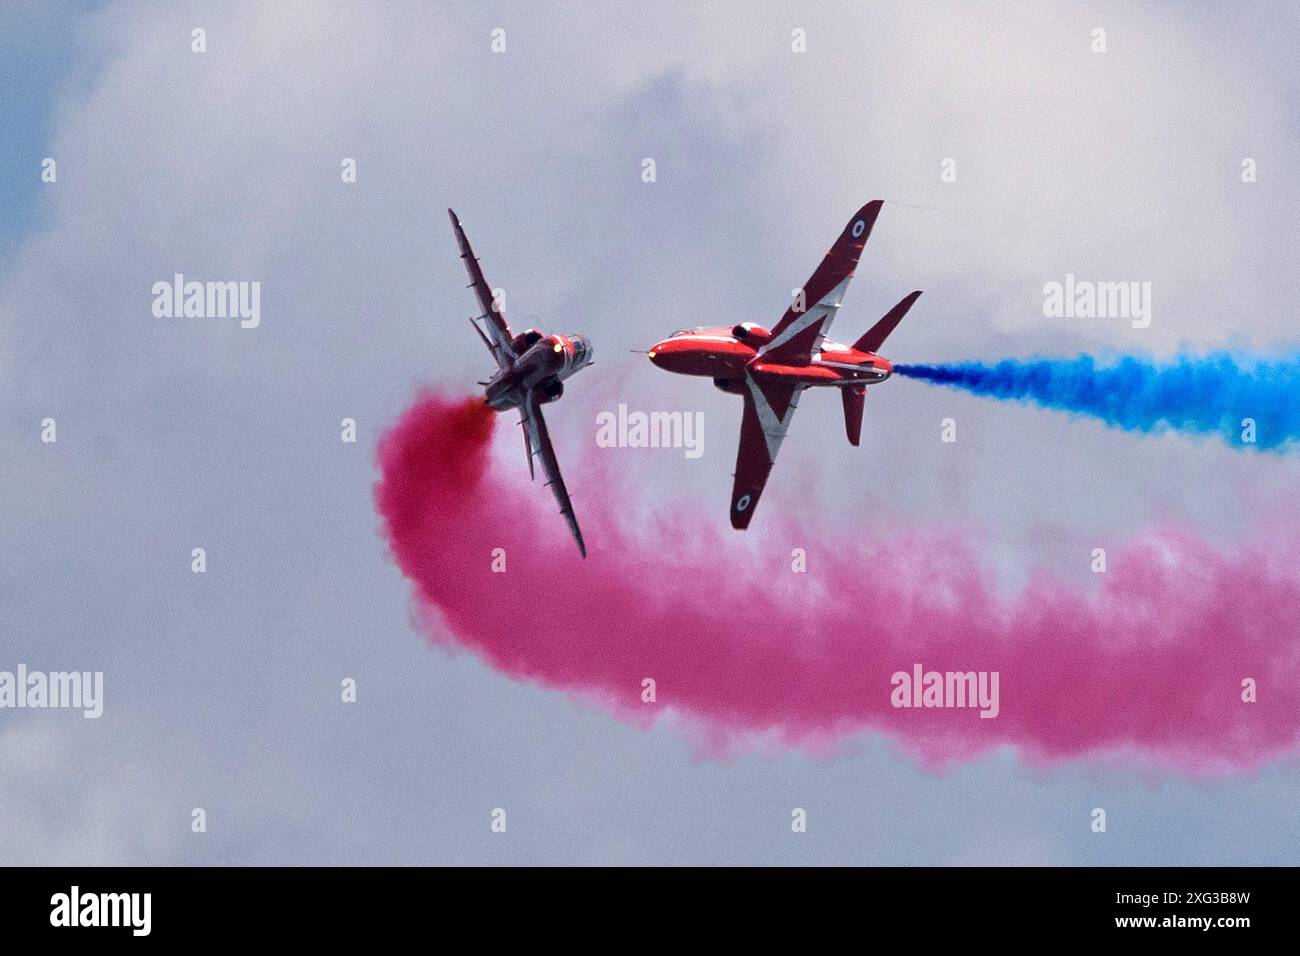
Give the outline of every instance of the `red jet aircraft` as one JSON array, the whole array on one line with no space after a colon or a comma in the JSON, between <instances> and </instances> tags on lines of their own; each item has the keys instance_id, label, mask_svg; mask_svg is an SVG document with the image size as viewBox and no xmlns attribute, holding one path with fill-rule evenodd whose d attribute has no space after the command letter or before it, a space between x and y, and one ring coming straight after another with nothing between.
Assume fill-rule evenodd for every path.
<instances>
[{"instance_id":1,"label":"red jet aircraft","mask_svg":"<svg viewBox=\"0 0 1300 956\"><path fill-rule=\"evenodd\" d=\"M653 364L675 373L712 377L719 390L743 396L744 407L731 507L731 525L742 530L749 524L804 388L827 385L841 390L848 441L855 446L859 444L866 386L883 381L892 374L891 362L874 354L922 293L911 292L850 347L825 340L882 205L881 199L865 204L850 221L779 323L772 330L747 322L731 327L709 327L680 330L647 352Z\"/></svg>"},{"instance_id":2,"label":"red jet aircraft","mask_svg":"<svg viewBox=\"0 0 1300 956\"><path fill-rule=\"evenodd\" d=\"M563 381L592 362L592 350L587 338L575 335L555 334L546 336L534 328L517 335L512 333L501 307L487 282L456 214L448 209L461 254L482 312L470 321L497 363L498 370L489 381L478 383L486 387L485 403L496 412L516 408L520 410L531 477L535 477L533 458L540 456L547 480L584 558L586 549L572 505L561 475L540 405L560 399L564 390Z\"/></svg>"}]
</instances>

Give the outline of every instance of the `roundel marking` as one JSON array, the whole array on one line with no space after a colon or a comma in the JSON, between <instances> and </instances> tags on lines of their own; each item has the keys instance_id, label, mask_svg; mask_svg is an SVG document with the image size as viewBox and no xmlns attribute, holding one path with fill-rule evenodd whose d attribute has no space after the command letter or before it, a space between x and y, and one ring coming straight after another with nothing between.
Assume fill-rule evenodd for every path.
<instances>
[{"instance_id":1,"label":"roundel marking","mask_svg":"<svg viewBox=\"0 0 1300 956\"><path fill-rule=\"evenodd\" d=\"M745 512L751 503L751 496L746 494L737 499L735 507L738 512Z\"/></svg>"},{"instance_id":2,"label":"roundel marking","mask_svg":"<svg viewBox=\"0 0 1300 956\"><path fill-rule=\"evenodd\" d=\"M856 238L860 237L865 230L865 223L861 218L853 224L852 231L852 236Z\"/></svg>"}]
</instances>

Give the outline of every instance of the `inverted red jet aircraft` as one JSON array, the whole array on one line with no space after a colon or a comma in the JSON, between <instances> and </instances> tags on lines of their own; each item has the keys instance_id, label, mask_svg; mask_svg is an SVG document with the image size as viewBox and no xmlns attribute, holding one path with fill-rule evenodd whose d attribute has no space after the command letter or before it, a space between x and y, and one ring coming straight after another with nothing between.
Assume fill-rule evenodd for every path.
<instances>
[{"instance_id":1,"label":"inverted red jet aircraft","mask_svg":"<svg viewBox=\"0 0 1300 956\"><path fill-rule=\"evenodd\" d=\"M730 327L709 327L681 330L649 349L648 356L655 365L675 373L713 377L716 388L744 397L744 409L731 505L731 525L739 530L748 527L803 390L817 385L838 388L842 398L848 441L855 446L859 445L866 385L881 382L892 374L892 364L875 353L922 293L911 292L850 347L825 339L883 203L877 199L863 206L849 222L790 308L772 331L749 322Z\"/></svg>"},{"instance_id":2,"label":"inverted red jet aircraft","mask_svg":"<svg viewBox=\"0 0 1300 956\"><path fill-rule=\"evenodd\" d=\"M447 209L461 253L482 314L469 320L497 362L498 370L489 381L478 384L486 386L485 403L496 412L516 408L520 411L531 477L535 477L533 458L540 456L547 480L584 558L587 550L555 456L541 406L560 398L564 390L563 381L592 362L593 353L588 340L581 336L561 334L545 335L533 328L516 335L512 333L501 307L486 280L458 218L452 209Z\"/></svg>"}]
</instances>

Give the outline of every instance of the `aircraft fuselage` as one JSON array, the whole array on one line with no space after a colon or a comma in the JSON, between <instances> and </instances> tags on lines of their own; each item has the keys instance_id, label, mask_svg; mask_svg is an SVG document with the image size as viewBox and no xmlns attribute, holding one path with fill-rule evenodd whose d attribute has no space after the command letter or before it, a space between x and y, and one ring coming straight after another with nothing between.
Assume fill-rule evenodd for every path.
<instances>
[{"instance_id":1,"label":"aircraft fuselage","mask_svg":"<svg viewBox=\"0 0 1300 956\"><path fill-rule=\"evenodd\" d=\"M742 377L746 371L759 378L774 379L800 386L840 386L877 384L892 375L892 363L880 356L828 341L823 342L807 363L797 364L763 361L762 349L770 339L770 333L756 325L692 329L680 331L652 347L647 354L654 365L679 374L710 377L720 382Z\"/></svg>"},{"instance_id":2,"label":"aircraft fuselage","mask_svg":"<svg viewBox=\"0 0 1300 956\"><path fill-rule=\"evenodd\" d=\"M511 366L501 369L488 383L485 393L485 402L493 409L499 411L517 407L519 394L539 390L543 403L556 400L563 392L563 381L591 362L592 349L583 336L560 334L543 336L530 330L522 335L537 337Z\"/></svg>"}]
</instances>

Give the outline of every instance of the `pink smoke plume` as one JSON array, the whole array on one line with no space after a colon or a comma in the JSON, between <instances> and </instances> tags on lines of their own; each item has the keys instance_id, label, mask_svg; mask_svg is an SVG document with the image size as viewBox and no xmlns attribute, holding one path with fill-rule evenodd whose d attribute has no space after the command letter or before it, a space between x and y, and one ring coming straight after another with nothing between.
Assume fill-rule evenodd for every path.
<instances>
[{"instance_id":1,"label":"pink smoke plume","mask_svg":"<svg viewBox=\"0 0 1300 956\"><path fill-rule=\"evenodd\" d=\"M375 500L394 559L414 587L417 607L434 643L465 646L506 675L594 700L622 718L646 725L669 711L712 753L761 744L825 750L851 734L870 729L888 735L929 764L942 764L1008 745L1030 763L1127 755L1192 774L1248 767L1293 752L1300 738L1300 554L1294 543L1256 546L1228 556L1185 532L1147 534L1113 556L1098 593L1089 597L1045 576L1034 580L1014 599L999 597L988 583L994 577L959 537L897 536L866 549L852 540L782 531L771 513L764 532L719 534L722 519L690 504L661 519L638 520L595 493L580 498L591 558L582 560L545 491L493 473L489 449L495 416L476 399L457 401L425 393L379 442ZM891 675L920 663L926 671L999 672L998 716L981 719L978 708L902 708L891 704ZM808 572L792 573L789 539L808 548ZM506 574L491 570L496 547L506 549ZM655 680L655 702L642 702L643 679ZM1243 702L1245 678L1256 682L1258 701ZM588 464L570 459L567 474L580 475Z\"/></svg>"}]
</instances>

